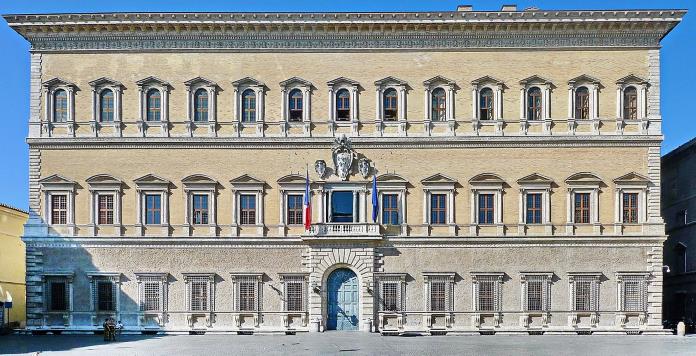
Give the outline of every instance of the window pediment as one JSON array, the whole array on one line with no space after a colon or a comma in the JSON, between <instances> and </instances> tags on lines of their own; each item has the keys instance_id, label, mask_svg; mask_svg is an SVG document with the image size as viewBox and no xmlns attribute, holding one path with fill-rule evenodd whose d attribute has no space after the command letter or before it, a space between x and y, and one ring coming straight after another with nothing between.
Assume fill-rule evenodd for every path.
<instances>
[{"instance_id":1,"label":"window pediment","mask_svg":"<svg viewBox=\"0 0 696 356\"><path fill-rule=\"evenodd\" d=\"M407 87L408 83L405 81L398 78L391 76L389 76L382 79L375 81L374 83L377 87L396 86L402 86Z\"/></svg>"},{"instance_id":2,"label":"window pediment","mask_svg":"<svg viewBox=\"0 0 696 356\"><path fill-rule=\"evenodd\" d=\"M613 180L614 183L618 185L626 184L630 184L649 185L650 179L646 177L635 172L631 172Z\"/></svg>"},{"instance_id":3,"label":"window pediment","mask_svg":"<svg viewBox=\"0 0 696 356\"><path fill-rule=\"evenodd\" d=\"M111 86L109 87L116 87L120 88L124 87L122 83L113 79L106 77L103 77L99 78L89 82L90 86L95 88Z\"/></svg>"},{"instance_id":4,"label":"window pediment","mask_svg":"<svg viewBox=\"0 0 696 356\"><path fill-rule=\"evenodd\" d=\"M148 174L137 179L133 179L137 186L149 185L153 185L168 186L170 183L170 181L153 174Z\"/></svg>"},{"instance_id":5,"label":"window pediment","mask_svg":"<svg viewBox=\"0 0 696 356\"><path fill-rule=\"evenodd\" d=\"M263 181L250 175L246 174L243 175L238 177L231 180L230 179L230 183L234 186L261 186L265 185L265 181Z\"/></svg>"},{"instance_id":6,"label":"window pediment","mask_svg":"<svg viewBox=\"0 0 696 356\"><path fill-rule=\"evenodd\" d=\"M106 174L100 174L92 176L86 179L86 182L89 184L90 188L109 188L120 189L123 183L122 181L118 179L113 176Z\"/></svg>"},{"instance_id":7,"label":"window pediment","mask_svg":"<svg viewBox=\"0 0 696 356\"><path fill-rule=\"evenodd\" d=\"M584 74L569 80L568 84L572 86L575 86L583 84L599 84L600 82L599 80L591 76Z\"/></svg>"},{"instance_id":8,"label":"window pediment","mask_svg":"<svg viewBox=\"0 0 696 356\"><path fill-rule=\"evenodd\" d=\"M553 85L553 83L549 80L543 77L537 75L533 75L531 76L521 80L519 83L524 86L535 85Z\"/></svg>"},{"instance_id":9,"label":"window pediment","mask_svg":"<svg viewBox=\"0 0 696 356\"><path fill-rule=\"evenodd\" d=\"M198 86L217 88L218 87L217 83L213 81L203 77L197 77L184 82L185 85L189 87Z\"/></svg>"},{"instance_id":10,"label":"window pediment","mask_svg":"<svg viewBox=\"0 0 696 356\"><path fill-rule=\"evenodd\" d=\"M471 83L474 87L475 86L479 87L487 85L504 86L504 82L498 79L491 76L486 75L486 76L481 77L472 81Z\"/></svg>"},{"instance_id":11,"label":"window pediment","mask_svg":"<svg viewBox=\"0 0 696 356\"><path fill-rule=\"evenodd\" d=\"M358 87L360 86L360 83L354 80L344 77L339 77L327 82L327 86L332 87L341 85L345 85L349 86Z\"/></svg>"},{"instance_id":12,"label":"window pediment","mask_svg":"<svg viewBox=\"0 0 696 356\"><path fill-rule=\"evenodd\" d=\"M446 183L454 184L458 181L446 175L439 173L436 174L428 177L427 177L421 180L421 183L425 185L429 184Z\"/></svg>"},{"instance_id":13,"label":"window pediment","mask_svg":"<svg viewBox=\"0 0 696 356\"><path fill-rule=\"evenodd\" d=\"M245 77L238 80L232 82L233 87L240 87L244 86L249 87L265 87L265 83L262 82L251 77Z\"/></svg>"},{"instance_id":14,"label":"window pediment","mask_svg":"<svg viewBox=\"0 0 696 356\"><path fill-rule=\"evenodd\" d=\"M554 181L550 178L537 173L533 173L517 180L518 185L548 185L550 186Z\"/></svg>"},{"instance_id":15,"label":"window pediment","mask_svg":"<svg viewBox=\"0 0 696 356\"><path fill-rule=\"evenodd\" d=\"M434 77L424 81L423 84L426 88L430 88L441 85L452 87L456 87L456 82L443 76L438 75Z\"/></svg>"},{"instance_id":16,"label":"window pediment","mask_svg":"<svg viewBox=\"0 0 696 356\"><path fill-rule=\"evenodd\" d=\"M407 183L408 181L400 175L393 173L384 173L386 174L379 175L376 179L379 184L379 182L402 183Z\"/></svg>"},{"instance_id":17,"label":"window pediment","mask_svg":"<svg viewBox=\"0 0 696 356\"><path fill-rule=\"evenodd\" d=\"M644 79L633 74L630 74L626 76L621 78L616 81L616 84L620 85L631 84L646 84L649 82L648 81Z\"/></svg>"},{"instance_id":18,"label":"window pediment","mask_svg":"<svg viewBox=\"0 0 696 356\"><path fill-rule=\"evenodd\" d=\"M161 79L154 76L149 76L140 80L136 81L136 84L141 87L154 86L159 86L167 88L171 87L171 85L167 82Z\"/></svg>"},{"instance_id":19,"label":"window pediment","mask_svg":"<svg viewBox=\"0 0 696 356\"><path fill-rule=\"evenodd\" d=\"M77 184L77 183L63 176L55 174L39 180L39 183L44 190L73 190Z\"/></svg>"},{"instance_id":20,"label":"window pediment","mask_svg":"<svg viewBox=\"0 0 696 356\"><path fill-rule=\"evenodd\" d=\"M305 184L306 182L306 177L298 174L289 174L278 179L276 183L283 184Z\"/></svg>"},{"instance_id":21,"label":"window pediment","mask_svg":"<svg viewBox=\"0 0 696 356\"><path fill-rule=\"evenodd\" d=\"M282 88L286 88L296 86L302 87L313 88L314 87L312 83L311 82L301 78L297 77L292 77L279 83Z\"/></svg>"},{"instance_id":22,"label":"window pediment","mask_svg":"<svg viewBox=\"0 0 696 356\"><path fill-rule=\"evenodd\" d=\"M501 185L505 183L505 182L501 177L495 174L491 173L483 173L478 175L477 175L470 179L469 183L473 185L492 185L490 184Z\"/></svg>"},{"instance_id":23,"label":"window pediment","mask_svg":"<svg viewBox=\"0 0 696 356\"><path fill-rule=\"evenodd\" d=\"M218 183L216 180L206 175L200 174L193 174L182 179L182 182L186 188L214 188Z\"/></svg>"},{"instance_id":24,"label":"window pediment","mask_svg":"<svg viewBox=\"0 0 696 356\"><path fill-rule=\"evenodd\" d=\"M52 88L60 86L67 87L77 88L76 84L73 83L58 77L49 80L42 83L42 86L46 88Z\"/></svg>"},{"instance_id":25,"label":"window pediment","mask_svg":"<svg viewBox=\"0 0 696 356\"><path fill-rule=\"evenodd\" d=\"M586 172L581 172L572 175L565 180L566 183L570 185L598 185L602 183L602 179L592 173Z\"/></svg>"}]
</instances>

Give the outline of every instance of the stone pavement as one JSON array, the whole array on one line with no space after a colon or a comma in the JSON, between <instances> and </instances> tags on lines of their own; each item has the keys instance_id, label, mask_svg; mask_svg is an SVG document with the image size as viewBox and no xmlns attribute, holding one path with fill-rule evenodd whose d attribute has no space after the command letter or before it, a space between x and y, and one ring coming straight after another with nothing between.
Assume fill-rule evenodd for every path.
<instances>
[{"instance_id":1,"label":"stone pavement","mask_svg":"<svg viewBox=\"0 0 696 356\"><path fill-rule=\"evenodd\" d=\"M38 352L42 355L69 354L110 356L115 355L258 355L355 355L568 355L615 355L696 355L696 337L660 336L471 336L385 337L375 334L339 332L328 332L321 334L301 334L292 336L278 335L202 335L198 336L180 335L154 336L124 335L116 342L105 343L100 335L48 335L38 336L22 335L0 336L0 354L33 354Z\"/></svg>"}]
</instances>

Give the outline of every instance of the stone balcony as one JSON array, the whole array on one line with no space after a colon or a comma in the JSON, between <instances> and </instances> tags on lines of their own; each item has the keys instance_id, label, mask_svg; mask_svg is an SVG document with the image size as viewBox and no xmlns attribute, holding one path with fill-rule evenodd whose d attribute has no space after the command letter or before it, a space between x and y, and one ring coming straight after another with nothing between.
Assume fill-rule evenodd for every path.
<instances>
[{"instance_id":1,"label":"stone balcony","mask_svg":"<svg viewBox=\"0 0 696 356\"><path fill-rule=\"evenodd\" d=\"M313 224L308 232L302 236L303 240L382 240L382 235L380 232L380 225L372 223L321 223L317 224Z\"/></svg>"}]
</instances>

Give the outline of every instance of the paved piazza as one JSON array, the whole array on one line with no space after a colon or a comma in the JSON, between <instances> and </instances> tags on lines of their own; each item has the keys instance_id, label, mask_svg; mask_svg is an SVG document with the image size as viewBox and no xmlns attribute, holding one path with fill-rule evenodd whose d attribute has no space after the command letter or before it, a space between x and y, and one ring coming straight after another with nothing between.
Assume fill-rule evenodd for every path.
<instances>
[{"instance_id":1,"label":"paved piazza","mask_svg":"<svg viewBox=\"0 0 696 356\"><path fill-rule=\"evenodd\" d=\"M281 355L285 354L300 355L338 354L355 355L530 355L692 355L696 352L696 337L658 336L542 336L535 337L519 336L476 336L384 337L374 334L343 332L332 332L321 334L303 334L291 336L271 335L240 336L232 335L213 335L191 336L187 335L157 336L123 335L117 342L104 343L100 336L74 335L55 336L51 335L37 336L19 335L0 337L0 354L31 354L39 351L41 355L64 354L97 355L236 355L246 354Z\"/></svg>"}]
</instances>

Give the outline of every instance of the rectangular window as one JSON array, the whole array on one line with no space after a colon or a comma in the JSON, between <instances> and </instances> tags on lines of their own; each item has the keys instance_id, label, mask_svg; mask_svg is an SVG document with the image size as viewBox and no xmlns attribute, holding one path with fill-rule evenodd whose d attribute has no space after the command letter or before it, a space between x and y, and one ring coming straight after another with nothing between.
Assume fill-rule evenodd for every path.
<instances>
[{"instance_id":1,"label":"rectangular window","mask_svg":"<svg viewBox=\"0 0 696 356\"><path fill-rule=\"evenodd\" d=\"M48 305L49 311L68 311L68 302L69 298L68 293L68 287L66 281L62 280L53 280L48 283L49 301Z\"/></svg>"},{"instance_id":2,"label":"rectangular window","mask_svg":"<svg viewBox=\"0 0 696 356\"><path fill-rule=\"evenodd\" d=\"M102 122L114 122L114 97L112 93L108 90L100 96L101 100L101 110L100 117Z\"/></svg>"},{"instance_id":3,"label":"rectangular window","mask_svg":"<svg viewBox=\"0 0 696 356\"><path fill-rule=\"evenodd\" d=\"M381 311L394 312L399 311L400 308L399 297L400 282L383 282L382 284L381 297L382 307Z\"/></svg>"},{"instance_id":4,"label":"rectangular window","mask_svg":"<svg viewBox=\"0 0 696 356\"><path fill-rule=\"evenodd\" d=\"M97 311L114 311L115 309L114 283L110 281L96 281L97 293Z\"/></svg>"},{"instance_id":5,"label":"rectangular window","mask_svg":"<svg viewBox=\"0 0 696 356\"><path fill-rule=\"evenodd\" d=\"M478 194L478 224L494 224L494 194Z\"/></svg>"},{"instance_id":6,"label":"rectangular window","mask_svg":"<svg viewBox=\"0 0 696 356\"><path fill-rule=\"evenodd\" d=\"M257 303L256 288L258 283L255 278L253 279L243 279L238 282L239 284L238 288L239 296L239 311L257 311Z\"/></svg>"},{"instance_id":7,"label":"rectangular window","mask_svg":"<svg viewBox=\"0 0 696 356\"><path fill-rule=\"evenodd\" d=\"M193 198L193 224L200 225L207 225L209 222L209 209L208 200L209 196L206 194L194 194L192 198Z\"/></svg>"},{"instance_id":8,"label":"rectangular window","mask_svg":"<svg viewBox=\"0 0 696 356\"><path fill-rule=\"evenodd\" d=\"M540 279L530 279L526 282L527 284L527 310L532 311L540 311L544 310L543 303L544 296L543 287L545 281Z\"/></svg>"},{"instance_id":9,"label":"rectangular window","mask_svg":"<svg viewBox=\"0 0 696 356\"><path fill-rule=\"evenodd\" d=\"M190 282L190 311L208 311L209 309L208 303L209 285L209 280L207 276L202 278L191 278L189 284Z\"/></svg>"},{"instance_id":10,"label":"rectangular window","mask_svg":"<svg viewBox=\"0 0 696 356\"><path fill-rule=\"evenodd\" d=\"M296 279L290 279L285 281L286 295L286 310L289 311L297 311L295 312L305 311L305 285L303 277Z\"/></svg>"},{"instance_id":11,"label":"rectangular window","mask_svg":"<svg viewBox=\"0 0 696 356\"><path fill-rule=\"evenodd\" d=\"M623 223L638 223L638 193L623 193Z\"/></svg>"},{"instance_id":12,"label":"rectangular window","mask_svg":"<svg viewBox=\"0 0 696 356\"><path fill-rule=\"evenodd\" d=\"M496 285L497 281L496 280L484 278L478 281L478 311L495 311L496 307L495 299Z\"/></svg>"},{"instance_id":13,"label":"rectangular window","mask_svg":"<svg viewBox=\"0 0 696 356\"><path fill-rule=\"evenodd\" d=\"M542 193L528 193L526 196L526 224L538 224L542 223Z\"/></svg>"},{"instance_id":14,"label":"rectangular window","mask_svg":"<svg viewBox=\"0 0 696 356\"><path fill-rule=\"evenodd\" d=\"M431 216L430 223L433 224L446 224L446 194L431 194L431 198L430 215Z\"/></svg>"},{"instance_id":15,"label":"rectangular window","mask_svg":"<svg viewBox=\"0 0 696 356\"><path fill-rule=\"evenodd\" d=\"M256 195L242 194L240 197L240 223L243 225L256 225Z\"/></svg>"},{"instance_id":16,"label":"rectangular window","mask_svg":"<svg viewBox=\"0 0 696 356\"><path fill-rule=\"evenodd\" d=\"M354 217L357 217L359 211L353 211L356 207L355 200L355 193L352 191L332 191L330 194L331 222L340 223L349 223L354 222Z\"/></svg>"},{"instance_id":17,"label":"rectangular window","mask_svg":"<svg viewBox=\"0 0 696 356\"><path fill-rule=\"evenodd\" d=\"M446 291L447 281L430 281L430 311L446 311Z\"/></svg>"},{"instance_id":18,"label":"rectangular window","mask_svg":"<svg viewBox=\"0 0 696 356\"><path fill-rule=\"evenodd\" d=\"M575 288L575 311L592 311L592 282L588 280L579 280L574 282Z\"/></svg>"},{"instance_id":19,"label":"rectangular window","mask_svg":"<svg viewBox=\"0 0 696 356\"><path fill-rule=\"evenodd\" d=\"M299 194L287 194L287 225L302 225L304 221L303 220L303 208L304 210L303 201L303 195Z\"/></svg>"},{"instance_id":20,"label":"rectangular window","mask_svg":"<svg viewBox=\"0 0 696 356\"><path fill-rule=\"evenodd\" d=\"M157 225L161 224L161 194L146 194L145 197L145 205L146 209L145 214L145 223L149 225Z\"/></svg>"},{"instance_id":21,"label":"rectangular window","mask_svg":"<svg viewBox=\"0 0 696 356\"><path fill-rule=\"evenodd\" d=\"M102 225L109 225L114 224L114 195L98 195L98 223Z\"/></svg>"},{"instance_id":22,"label":"rectangular window","mask_svg":"<svg viewBox=\"0 0 696 356\"><path fill-rule=\"evenodd\" d=\"M621 309L627 312L643 312L647 311L647 284L645 275L620 275L619 278L620 295L622 304Z\"/></svg>"},{"instance_id":23,"label":"rectangular window","mask_svg":"<svg viewBox=\"0 0 696 356\"><path fill-rule=\"evenodd\" d=\"M383 102L383 115L385 121L394 121L398 119L397 96L396 91L392 89L387 89L389 90L385 91Z\"/></svg>"},{"instance_id":24,"label":"rectangular window","mask_svg":"<svg viewBox=\"0 0 696 356\"><path fill-rule=\"evenodd\" d=\"M382 194L382 223L385 225L399 225L400 223L399 219L398 196L397 194Z\"/></svg>"},{"instance_id":25,"label":"rectangular window","mask_svg":"<svg viewBox=\"0 0 696 356\"><path fill-rule=\"evenodd\" d=\"M161 283L157 281L142 281L143 295L142 293L143 299L141 303L141 311L161 311Z\"/></svg>"},{"instance_id":26,"label":"rectangular window","mask_svg":"<svg viewBox=\"0 0 696 356\"><path fill-rule=\"evenodd\" d=\"M51 203L51 223L55 225L63 225L67 224L67 195L59 195L50 195Z\"/></svg>"},{"instance_id":27,"label":"rectangular window","mask_svg":"<svg viewBox=\"0 0 696 356\"><path fill-rule=\"evenodd\" d=\"M574 193L574 223L590 223L590 193Z\"/></svg>"}]
</instances>

